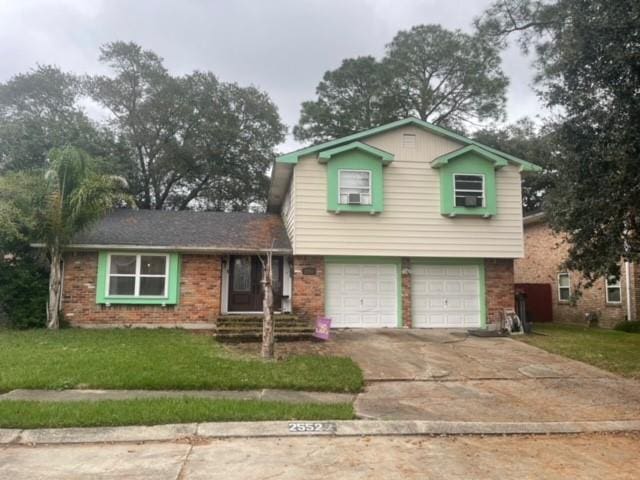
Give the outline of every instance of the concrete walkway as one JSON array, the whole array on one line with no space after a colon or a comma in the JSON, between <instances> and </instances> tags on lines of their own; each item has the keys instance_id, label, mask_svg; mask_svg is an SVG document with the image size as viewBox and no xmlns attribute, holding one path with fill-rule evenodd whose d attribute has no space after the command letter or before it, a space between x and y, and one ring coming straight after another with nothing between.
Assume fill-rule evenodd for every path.
<instances>
[{"instance_id":1,"label":"concrete walkway","mask_svg":"<svg viewBox=\"0 0 640 480\"><path fill-rule=\"evenodd\" d=\"M637 479L640 468L640 437L633 434L589 434L580 436L490 437L399 437L395 436L350 438L321 437L212 439L208 440L150 443L25 446L0 446L0 478L13 480L60 479L68 480L90 478L95 480L138 479L170 480L301 479L380 480L385 479L450 480L555 479L579 480L594 479Z\"/></svg>"},{"instance_id":2,"label":"concrete walkway","mask_svg":"<svg viewBox=\"0 0 640 480\"><path fill-rule=\"evenodd\" d=\"M80 389L58 390L33 390L19 389L0 395L0 400L19 400L56 402L73 401L127 400L132 399L175 398L190 397L212 399L252 400L273 401L281 401L291 403L318 403L323 404L346 403L352 403L356 395L350 394L269 389L240 391L208 390L185 391L165 390L88 390Z\"/></svg>"}]
</instances>

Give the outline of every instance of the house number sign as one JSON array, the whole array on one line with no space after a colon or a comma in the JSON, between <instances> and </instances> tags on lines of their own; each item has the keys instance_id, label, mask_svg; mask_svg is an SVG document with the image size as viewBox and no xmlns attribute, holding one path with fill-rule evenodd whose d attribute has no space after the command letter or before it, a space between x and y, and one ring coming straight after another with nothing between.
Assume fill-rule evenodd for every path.
<instances>
[{"instance_id":1,"label":"house number sign","mask_svg":"<svg viewBox=\"0 0 640 480\"><path fill-rule=\"evenodd\" d=\"M316 275L316 268L314 267L303 267L302 270L303 275Z\"/></svg>"},{"instance_id":2,"label":"house number sign","mask_svg":"<svg viewBox=\"0 0 640 480\"><path fill-rule=\"evenodd\" d=\"M291 433L335 433L337 429L337 425L332 422L302 423L296 422L288 424L288 431Z\"/></svg>"}]
</instances>

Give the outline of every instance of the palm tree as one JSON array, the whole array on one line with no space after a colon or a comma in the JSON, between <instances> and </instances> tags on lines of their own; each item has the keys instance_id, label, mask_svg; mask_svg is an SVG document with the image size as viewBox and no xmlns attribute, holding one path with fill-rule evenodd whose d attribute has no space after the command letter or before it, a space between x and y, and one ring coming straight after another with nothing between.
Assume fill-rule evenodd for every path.
<instances>
[{"instance_id":1,"label":"palm tree","mask_svg":"<svg viewBox=\"0 0 640 480\"><path fill-rule=\"evenodd\" d=\"M4 178L0 185L0 201L7 200L11 202L14 211L19 212L23 218L13 219L17 230L27 227L30 231L29 236L41 243L45 249L50 263L49 298L47 305L47 327L56 330L59 326L59 309L61 297L62 271L61 266L63 250L76 234L103 216L112 208L128 203L128 196L123 192L127 184L122 178L101 174L96 171L96 162L83 150L72 146L52 150L49 154L49 167L43 176L41 172L20 173Z\"/></svg>"}]
</instances>

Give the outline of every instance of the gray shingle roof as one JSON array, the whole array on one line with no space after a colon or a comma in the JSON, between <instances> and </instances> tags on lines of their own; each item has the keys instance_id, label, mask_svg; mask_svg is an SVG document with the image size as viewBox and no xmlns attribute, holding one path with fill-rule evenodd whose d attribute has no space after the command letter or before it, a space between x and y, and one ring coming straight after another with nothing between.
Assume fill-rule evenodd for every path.
<instances>
[{"instance_id":1,"label":"gray shingle roof","mask_svg":"<svg viewBox=\"0 0 640 480\"><path fill-rule=\"evenodd\" d=\"M212 212L129 210L123 209L114 211L98 222L76 236L72 243L72 247L109 246L133 246L187 250L244 251L266 251L273 245L274 250L292 250L280 215L270 214L256 214L241 212Z\"/></svg>"}]
</instances>

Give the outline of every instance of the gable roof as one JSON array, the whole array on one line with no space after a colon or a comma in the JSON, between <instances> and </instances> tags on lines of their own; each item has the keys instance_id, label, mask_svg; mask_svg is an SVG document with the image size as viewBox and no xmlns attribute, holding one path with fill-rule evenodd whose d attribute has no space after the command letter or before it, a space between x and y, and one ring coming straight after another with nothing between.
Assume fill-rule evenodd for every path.
<instances>
[{"instance_id":1,"label":"gable roof","mask_svg":"<svg viewBox=\"0 0 640 480\"><path fill-rule=\"evenodd\" d=\"M540 171L541 168L527 161L480 143L449 130L419 119L411 117L393 122L344 137L297 150L281 156L277 157L276 163L296 163L300 157L321 151L329 148L375 135L404 126L410 125L422 128L433 133L459 142L465 145L473 145L487 151L497 155L515 164L520 165L523 171Z\"/></svg>"},{"instance_id":2,"label":"gable roof","mask_svg":"<svg viewBox=\"0 0 640 480\"><path fill-rule=\"evenodd\" d=\"M483 149L474 145L470 145L453 151L435 158L432 162L432 168L438 168L461 156L465 155L471 152L475 153L493 163L495 168L500 168L508 164L507 160L485 149Z\"/></svg>"},{"instance_id":3,"label":"gable roof","mask_svg":"<svg viewBox=\"0 0 640 480\"><path fill-rule=\"evenodd\" d=\"M327 150L324 150L319 153L319 161L324 164L334 156L348 151L357 150L367 153L380 158L383 164L387 164L393 161L394 155L385 151L358 141L354 141L354 142Z\"/></svg>"},{"instance_id":4,"label":"gable roof","mask_svg":"<svg viewBox=\"0 0 640 480\"><path fill-rule=\"evenodd\" d=\"M480 143L439 126L413 117L404 119L366 130L350 135L297 150L277 157L272 172L270 188L267 207L268 211L277 211L283 200L294 167L301 157L311 154L318 153L353 142L360 141L375 135L405 126L414 126L428 131L432 133L458 142L465 146L472 145L481 150L499 157L520 167L521 171L541 171L540 167L532 163L501 151Z\"/></svg>"},{"instance_id":5,"label":"gable roof","mask_svg":"<svg viewBox=\"0 0 640 480\"><path fill-rule=\"evenodd\" d=\"M280 216L269 214L256 214L241 212L207 212L140 210L119 209L113 211L101 220L74 237L69 248L90 250L105 249L151 249L190 252L199 252L258 253L268 251L272 246L275 253L288 253L292 251L284 225Z\"/></svg>"}]
</instances>

